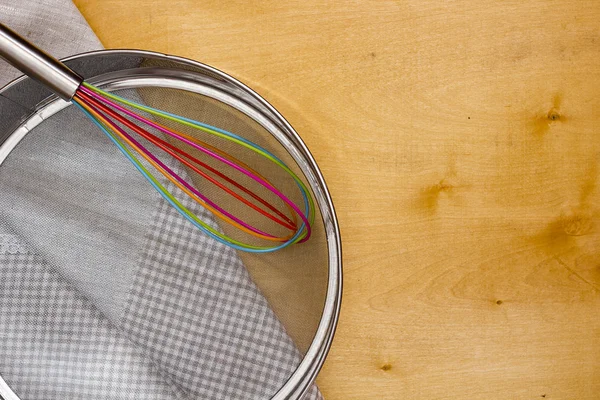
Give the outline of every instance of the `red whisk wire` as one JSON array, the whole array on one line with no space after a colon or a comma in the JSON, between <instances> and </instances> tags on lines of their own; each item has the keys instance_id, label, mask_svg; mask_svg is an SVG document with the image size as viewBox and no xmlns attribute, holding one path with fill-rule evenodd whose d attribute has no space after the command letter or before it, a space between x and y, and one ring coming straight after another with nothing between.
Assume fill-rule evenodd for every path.
<instances>
[{"instance_id":1,"label":"red whisk wire","mask_svg":"<svg viewBox=\"0 0 600 400\"><path fill-rule=\"evenodd\" d=\"M227 193L264 216L285 227L293 231L297 230L297 221L293 212L294 222L274 206L252 191L210 166L206 164L182 150L163 140L128 120L116 112L93 98L82 92L78 92L77 95L87 102L116 120L120 123L132 130L190 168L195 172ZM244 192L259 202L285 220L284 222L251 202L199 169L189 161L181 157L182 156L190 160L213 173ZM217 151L222 155L235 162L242 164L241 162L228 154L205 143L198 141L203 145Z\"/></svg>"}]
</instances>

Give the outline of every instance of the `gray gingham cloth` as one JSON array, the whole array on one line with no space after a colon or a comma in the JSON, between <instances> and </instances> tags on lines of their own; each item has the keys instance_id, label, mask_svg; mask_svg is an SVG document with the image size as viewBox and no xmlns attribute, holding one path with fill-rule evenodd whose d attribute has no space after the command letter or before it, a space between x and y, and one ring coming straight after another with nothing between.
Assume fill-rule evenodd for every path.
<instances>
[{"instance_id":1,"label":"gray gingham cloth","mask_svg":"<svg viewBox=\"0 0 600 400\"><path fill-rule=\"evenodd\" d=\"M43 134L33 131L0 168L0 363L0 375L23 400L84 399L268 399L280 388L297 366L301 356L234 251L206 237L180 217L178 213L161 199L102 135L88 138L81 136L95 129L71 106L60 119L45 121L40 128ZM0 20L59 57L99 48L100 43L70 0L4 1L0 5ZM20 74L0 60L0 87ZM74 203L65 205L66 212L49 208L58 184L60 195ZM97 193L115 201L85 203L77 197L79 192ZM67 233L46 228L48 219L71 230ZM305 399L322 399L318 390L313 386ZM212 220L205 210L186 204L206 220ZM71 174L83 168L90 180ZM35 150L41 148L47 156L35 158ZM87 270L88 260L101 270ZM119 226L128 232L137 235L119 235ZM110 164L110 174L98 167ZM137 212L126 208L131 204L138 206Z\"/></svg>"}]
</instances>

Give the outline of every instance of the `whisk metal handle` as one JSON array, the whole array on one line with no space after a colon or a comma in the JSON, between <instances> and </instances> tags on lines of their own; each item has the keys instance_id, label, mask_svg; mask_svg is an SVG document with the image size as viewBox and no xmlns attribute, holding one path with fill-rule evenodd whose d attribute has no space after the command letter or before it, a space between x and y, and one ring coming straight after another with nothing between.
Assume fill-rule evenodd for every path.
<instances>
[{"instance_id":1,"label":"whisk metal handle","mask_svg":"<svg viewBox=\"0 0 600 400\"><path fill-rule=\"evenodd\" d=\"M5 25L0 22L0 56L8 62L32 78L38 81L46 86L55 93L65 100L70 101L84 79L55 58L35 46Z\"/></svg>"}]
</instances>

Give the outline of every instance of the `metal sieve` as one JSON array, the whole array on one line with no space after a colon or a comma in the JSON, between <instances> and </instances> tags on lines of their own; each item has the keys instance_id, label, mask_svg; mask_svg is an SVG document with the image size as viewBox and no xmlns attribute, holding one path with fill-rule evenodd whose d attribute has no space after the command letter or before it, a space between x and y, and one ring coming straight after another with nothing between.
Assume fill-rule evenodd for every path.
<instances>
[{"instance_id":1,"label":"metal sieve","mask_svg":"<svg viewBox=\"0 0 600 400\"><path fill-rule=\"evenodd\" d=\"M0 289L6 272L4 291L14 290L22 305L33 304L40 294L18 292L11 280L23 259L38 261L62 279L111 326L126 325L154 369L165 369L177 388L192 394L228 393L227 382L233 382L244 365L256 366L258 357L229 369L211 368L220 387L204 381L200 388L191 371L179 372L176 365L195 365L185 355L163 352L158 344L171 340L166 314L191 319L180 328L188 332L196 322L207 328L203 332L212 347L211 328L221 336L218 341L232 347L211 350L236 353L236 343L257 343L244 354L265 351L269 344L261 343L260 322L280 328L294 350L276 350L297 354L289 370L276 363L257 369L269 384L258 390L265 399L300 399L311 387L330 347L338 317L341 297L341 242L333 205L323 178L313 158L296 132L276 110L251 89L221 71L187 59L144 51L112 50L82 54L65 60L67 65L94 85L146 103L243 134L286 161L308 185L318 203L314 237L307 243L270 255L224 253L223 261L241 265L248 275L252 301L267 305L272 312L258 321L240 316L239 323L222 324L221 314L230 311L216 307L214 313L193 319L201 312L194 307L203 291L192 284L177 289L175 307L170 314L165 310L172 300L159 297L165 286L156 286L156 281L183 279L171 277L175 272L164 267L174 263L191 269L182 284L196 277L194 267L203 260L196 247L182 250L178 244L165 245L166 237L189 234L184 226L179 231L170 230L170 225L181 226L174 216L164 217L162 229L152 231L153 220L143 220L137 210L161 216L155 195L144 191L144 182L124 165L117 164L99 176L95 157L105 157L105 144L100 138L85 148L80 147L80 137L99 137L98 132L73 111L72 107L29 78L19 78L0 91L0 254L10 261L0 265ZM0 394L5 400L33 398L27 383L37 376L20 370L23 363L17 358L0 361ZM0 335L10 339L30 337L18 329L28 330L28 322L15 312L19 308L0 296ZM0 344L0 351L30 357L40 349L9 348ZM140 318L139 298L152 302L151 313ZM32 333L41 348L50 334ZM149 340L143 329L150 324L156 332ZM122 206L113 205L114 196L124 199ZM124 187L118 194L113 191L115 181ZM56 352L46 352L49 361L55 361ZM255 329L254 336L245 336L244 329ZM123 217L116 218L111 211L119 209ZM122 316L134 312L138 321ZM50 311L63 317L64 311L54 309ZM220 255L220 248L211 248L212 254ZM75 382L68 393L77 393ZM229 291L227 279L221 289ZM186 298L179 291L194 293ZM69 362L59 358L59 366ZM194 283L202 289L203 281ZM175 348L181 353L187 347ZM75 351L71 357L82 357ZM244 399L244 392L235 395Z\"/></svg>"}]
</instances>

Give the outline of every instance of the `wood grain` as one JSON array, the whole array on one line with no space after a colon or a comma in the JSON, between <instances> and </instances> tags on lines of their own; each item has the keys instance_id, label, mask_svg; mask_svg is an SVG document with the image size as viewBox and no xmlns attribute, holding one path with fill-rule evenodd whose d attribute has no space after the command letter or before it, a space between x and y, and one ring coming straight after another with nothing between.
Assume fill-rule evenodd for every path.
<instances>
[{"instance_id":1,"label":"wood grain","mask_svg":"<svg viewBox=\"0 0 600 400\"><path fill-rule=\"evenodd\" d=\"M283 0L267 2L168 0L75 0L77 5L108 48L145 48L194 58L215 66L243 80L275 105L301 134L313 152L329 184L339 215L344 242L345 288L342 317L333 348L318 381L327 399L600 399L600 190L598 186L600 155L600 1L584 1L310 1Z\"/></svg>"}]
</instances>

